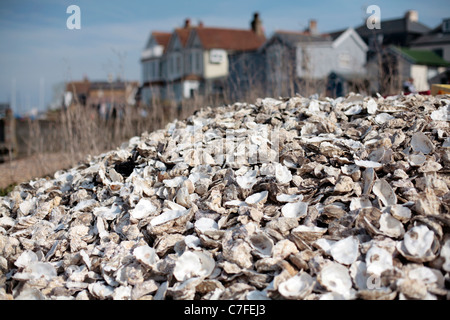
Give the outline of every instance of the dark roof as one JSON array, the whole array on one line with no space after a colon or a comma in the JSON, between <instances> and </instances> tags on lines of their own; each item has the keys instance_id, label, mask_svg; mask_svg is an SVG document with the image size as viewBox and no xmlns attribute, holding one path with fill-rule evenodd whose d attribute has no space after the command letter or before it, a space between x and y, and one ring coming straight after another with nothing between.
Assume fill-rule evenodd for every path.
<instances>
[{"instance_id":1,"label":"dark roof","mask_svg":"<svg viewBox=\"0 0 450 320\"><path fill-rule=\"evenodd\" d=\"M308 32L301 32L289 31L279 30L274 33L274 37L279 39L286 44L292 46L302 42L328 42L334 40L327 34L313 35Z\"/></svg>"},{"instance_id":2,"label":"dark roof","mask_svg":"<svg viewBox=\"0 0 450 320\"><path fill-rule=\"evenodd\" d=\"M450 33L442 34L444 33L435 33L431 34L431 33L422 36L410 43L413 46L427 45L443 43L450 44Z\"/></svg>"},{"instance_id":3,"label":"dark roof","mask_svg":"<svg viewBox=\"0 0 450 320\"><path fill-rule=\"evenodd\" d=\"M213 28L211 27L200 27L195 29L203 48L208 49L218 48L227 50L246 51L257 50L266 40L265 36L260 36L251 30L239 29Z\"/></svg>"},{"instance_id":4,"label":"dark roof","mask_svg":"<svg viewBox=\"0 0 450 320\"><path fill-rule=\"evenodd\" d=\"M411 21L404 17L401 18L383 21L380 22L380 29L370 29L364 24L355 29L361 37L367 37L371 35L380 33L385 34L411 33L416 34L423 34L428 33L431 29L423 24L417 21Z\"/></svg>"},{"instance_id":5,"label":"dark roof","mask_svg":"<svg viewBox=\"0 0 450 320\"><path fill-rule=\"evenodd\" d=\"M443 21L439 26L432 30L428 33L420 37L412 42L411 45L415 46L426 45L438 44L443 43L450 44L450 34L449 32L445 33L443 31ZM450 19L444 19L444 21L449 20Z\"/></svg>"},{"instance_id":6,"label":"dark roof","mask_svg":"<svg viewBox=\"0 0 450 320\"><path fill-rule=\"evenodd\" d=\"M427 50L419 50L404 48L396 47L392 47L395 51L400 53L406 58L414 63L414 64L432 66L444 66L449 67L450 63L444 60L438 55L435 52Z\"/></svg>"}]
</instances>

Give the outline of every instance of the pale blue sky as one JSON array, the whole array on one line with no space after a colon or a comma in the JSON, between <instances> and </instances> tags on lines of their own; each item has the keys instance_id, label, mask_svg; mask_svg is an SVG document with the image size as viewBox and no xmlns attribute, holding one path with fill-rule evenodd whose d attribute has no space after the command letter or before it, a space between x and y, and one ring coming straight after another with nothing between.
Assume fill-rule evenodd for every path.
<instances>
[{"instance_id":1,"label":"pale blue sky","mask_svg":"<svg viewBox=\"0 0 450 320\"><path fill-rule=\"evenodd\" d=\"M118 74L120 70L120 61L117 52L123 55L124 78L141 81L140 54L152 30L170 31L175 27L182 26L185 18L189 17L195 25L200 19L207 26L238 28L248 28L254 11L259 11L267 36L271 36L274 30L304 30L310 19L317 19L319 32L327 32L361 25L369 15L365 11L366 6L375 4L380 7L382 20L402 17L407 10L413 9L419 11L419 21L430 27L438 26L443 18L450 17L450 8L447 0L416 1L412 0L342 0L338 1L266 0L166 0L160 1L118 0L0 0L0 102L15 102L15 112L22 112L32 107L44 108L52 101L55 84L70 80L77 80L86 75L93 80L106 79L108 73ZM81 30L67 30L66 21L69 16L65 11L70 4L77 4L81 10Z\"/></svg>"}]
</instances>

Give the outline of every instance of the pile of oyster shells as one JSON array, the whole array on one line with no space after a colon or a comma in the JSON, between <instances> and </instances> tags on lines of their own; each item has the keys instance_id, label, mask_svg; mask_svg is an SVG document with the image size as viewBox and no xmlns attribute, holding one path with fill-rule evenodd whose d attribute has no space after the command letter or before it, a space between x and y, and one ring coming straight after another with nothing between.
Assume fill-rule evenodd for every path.
<instances>
[{"instance_id":1,"label":"pile of oyster shells","mask_svg":"<svg viewBox=\"0 0 450 320\"><path fill-rule=\"evenodd\" d=\"M266 98L255 102L203 108L184 121L174 121L164 129L134 137L115 150L88 159L77 167L56 173L53 179L40 179L17 186L7 197L0 198L0 299L310 299L448 299L450 283L450 128L450 96L421 96L367 97L351 94L337 99L316 97Z\"/></svg>"}]
</instances>

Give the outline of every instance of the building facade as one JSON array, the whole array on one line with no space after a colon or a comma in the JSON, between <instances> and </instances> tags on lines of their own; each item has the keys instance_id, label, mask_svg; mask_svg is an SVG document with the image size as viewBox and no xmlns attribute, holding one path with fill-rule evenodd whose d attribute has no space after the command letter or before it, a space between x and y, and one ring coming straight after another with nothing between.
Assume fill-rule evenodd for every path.
<instances>
[{"instance_id":1,"label":"building facade","mask_svg":"<svg viewBox=\"0 0 450 320\"><path fill-rule=\"evenodd\" d=\"M319 34L316 30L316 23L312 21L308 30L303 32L283 31L276 31L273 35L259 51L265 56L265 68L267 88L274 88L274 95L291 95L301 91L300 87L310 85L317 88L320 82L325 91L328 76L332 73L345 75L345 79L354 79L363 76L366 72L365 66L366 60L367 46L353 28L330 34Z\"/></svg>"},{"instance_id":2,"label":"building facade","mask_svg":"<svg viewBox=\"0 0 450 320\"><path fill-rule=\"evenodd\" d=\"M259 15L255 13L249 29L238 29L207 27L200 23L196 26L191 25L190 19L186 19L183 28L176 28L172 33L158 33L152 32L141 59L143 74L142 101L145 105L156 101L169 100L179 102L184 99L193 98L197 95L223 95L225 90L229 87L231 79L244 79L243 75L242 64L252 65L249 61L266 40ZM242 74L236 75L236 71Z\"/></svg>"}]
</instances>

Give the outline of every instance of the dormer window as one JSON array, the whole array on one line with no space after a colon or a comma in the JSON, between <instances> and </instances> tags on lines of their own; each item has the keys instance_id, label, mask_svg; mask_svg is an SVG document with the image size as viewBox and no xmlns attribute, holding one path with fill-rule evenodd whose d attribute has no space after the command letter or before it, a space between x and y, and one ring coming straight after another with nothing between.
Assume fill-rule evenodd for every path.
<instances>
[{"instance_id":1,"label":"dormer window","mask_svg":"<svg viewBox=\"0 0 450 320\"><path fill-rule=\"evenodd\" d=\"M450 19L447 19L443 21L443 24L442 29L443 33L449 33L450 31Z\"/></svg>"}]
</instances>

